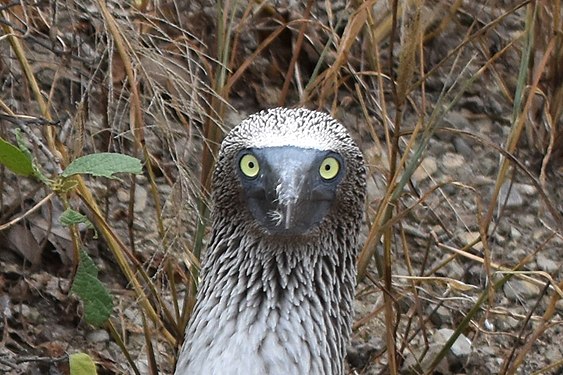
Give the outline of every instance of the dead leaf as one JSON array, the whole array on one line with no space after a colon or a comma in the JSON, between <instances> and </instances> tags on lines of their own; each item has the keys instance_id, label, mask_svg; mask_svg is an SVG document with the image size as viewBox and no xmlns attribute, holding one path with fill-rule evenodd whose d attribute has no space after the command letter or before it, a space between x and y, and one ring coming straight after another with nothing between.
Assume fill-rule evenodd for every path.
<instances>
[{"instance_id":1,"label":"dead leaf","mask_svg":"<svg viewBox=\"0 0 563 375\"><path fill-rule=\"evenodd\" d=\"M8 229L6 237L7 240L5 246L10 249L19 253L34 266L37 266L41 260L42 249L30 230L24 225L18 223Z\"/></svg>"}]
</instances>

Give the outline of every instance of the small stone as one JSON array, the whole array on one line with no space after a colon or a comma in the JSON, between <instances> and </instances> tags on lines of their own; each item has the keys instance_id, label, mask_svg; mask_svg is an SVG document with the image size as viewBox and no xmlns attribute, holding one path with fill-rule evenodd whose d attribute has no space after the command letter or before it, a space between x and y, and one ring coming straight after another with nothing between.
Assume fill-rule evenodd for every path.
<instances>
[{"instance_id":1,"label":"small stone","mask_svg":"<svg viewBox=\"0 0 563 375\"><path fill-rule=\"evenodd\" d=\"M474 156L475 155L475 151L467 143L463 138L457 137L456 136L453 141L455 149L458 153L462 155L466 158L470 158Z\"/></svg>"},{"instance_id":2,"label":"small stone","mask_svg":"<svg viewBox=\"0 0 563 375\"><path fill-rule=\"evenodd\" d=\"M494 96L489 95L487 99L488 100L483 103L485 104L485 108L484 112L490 116L493 117L501 117L504 115L503 111L503 107L498 101L494 99Z\"/></svg>"},{"instance_id":3,"label":"small stone","mask_svg":"<svg viewBox=\"0 0 563 375\"><path fill-rule=\"evenodd\" d=\"M473 175L472 185L476 187L482 187L493 186L495 182L491 178L484 175L475 175L474 177ZM484 159L481 163L480 166L482 170L482 163L489 159Z\"/></svg>"},{"instance_id":4,"label":"small stone","mask_svg":"<svg viewBox=\"0 0 563 375\"><path fill-rule=\"evenodd\" d=\"M502 235L498 232L496 232L491 236L497 244L504 245L506 241L506 237Z\"/></svg>"},{"instance_id":5,"label":"small stone","mask_svg":"<svg viewBox=\"0 0 563 375\"><path fill-rule=\"evenodd\" d=\"M556 361L561 360L562 354L562 350L560 346L558 345L553 345L546 348L546 352L544 354L545 358L547 361L547 363L556 363Z\"/></svg>"},{"instance_id":6,"label":"small stone","mask_svg":"<svg viewBox=\"0 0 563 375\"><path fill-rule=\"evenodd\" d=\"M135 220L133 224L133 228L134 230L146 232L147 230L148 223L146 221L142 220Z\"/></svg>"},{"instance_id":7,"label":"small stone","mask_svg":"<svg viewBox=\"0 0 563 375\"><path fill-rule=\"evenodd\" d=\"M403 373L408 374L414 374L425 373L429 370L429 366L455 331L446 327L435 332L431 339L428 349L423 358L419 358L422 353L421 349L413 350L414 354L410 352L407 355L403 364ZM462 368L472 351L471 348L471 341L465 336L462 333L456 340L452 346L447 356L438 365L434 373L449 374L453 374L452 369L457 369Z\"/></svg>"},{"instance_id":8,"label":"small stone","mask_svg":"<svg viewBox=\"0 0 563 375\"><path fill-rule=\"evenodd\" d=\"M142 315L137 311L133 309L125 309L124 312L125 317L129 320L130 323L137 326L142 327L143 323L141 316Z\"/></svg>"},{"instance_id":9,"label":"small stone","mask_svg":"<svg viewBox=\"0 0 563 375\"><path fill-rule=\"evenodd\" d=\"M446 153L447 152L452 152L454 148L453 148L451 143L450 141L446 142L431 138L429 141L428 148L428 154L431 155L442 155Z\"/></svg>"},{"instance_id":10,"label":"small stone","mask_svg":"<svg viewBox=\"0 0 563 375\"><path fill-rule=\"evenodd\" d=\"M532 234L532 238L536 241L540 241L545 238L546 235L546 231L541 229L539 230L534 230Z\"/></svg>"},{"instance_id":11,"label":"small stone","mask_svg":"<svg viewBox=\"0 0 563 375\"><path fill-rule=\"evenodd\" d=\"M560 267L556 262L546 257L546 255L542 253L540 253L537 257L536 262L539 268L546 272L551 273L556 272Z\"/></svg>"},{"instance_id":12,"label":"small stone","mask_svg":"<svg viewBox=\"0 0 563 375\"><path fill-rule=\"evenodd\" d=\"M409 351L405 357L402 368L401 374L412 375L417 375L428 371L433 360L439 353L441 349L441 346L436 344L431 344L426 352L421 349L418 349L413 352ZM434 373L447 374L452 374L448 367L448 360L443 358L434 370ZM420 357L424 354L423 358Z\"/></svg>"},{"instance_id":13,"label":"small stone","mask_svg":"<svg viewBox=\"0 0 563 375\"><path fill-rule=\"evenodd\" d=\"M25 304L22 304L20 308L21 313L23 317L25 317L28 321L36 323L42 322L44 321L44 317L35 307L29 306Z\"/></svg>"},{"instance_id":14,"label":"small stone","mask_svg":"<svg viewBox=\"0 0 563 375\"><path fill-rule=\"evenodd\" d=\"M466 273L466 276L464 282L474 285L483 286L485 285L485 281L487 278L486 274L482 265L478 264L473 264L475 265L470 266Z\"/></svg>"},{"instance_id":15,"label":"small stone","mask_svg":"<svg viewBox=\"0 0 563 375\"><path fill-rule=\"evenodd\" d=\"M150 369L149 362L144 352L143 351L135 361L136 366L140 373L144 374L148 374Z\"/></svg>"},{"instance_id":16,"label":"small stone","mask_svg":"<svg viewBox=\"0 0 563 375\"><path fill-rule=\"evenodd\" d=\"M442 156L441 161L443 168L447 171L451 173L456 171L460 168L466 164L465 158L461 155L455 153L449 152L448 152Z\"/></svg>"},{"instance_id":17,"label":"small stone","mask_svg":"<svg viewBox=\"0 0 563 375\"><path fill-rule=\"evenodd\" d=\"M485 369L486 368L487 368L491 374L498 374L500 371L501 367L503 363L503 359L498 357L499 356L490 356L486 361Z\"/></svg>"},{"instance_id":18,"label":"small stone","mask_svg":"<svg viewBox=\"0 0 563 375\"><path fill-rule=\"evenodd\" d=\"M517 229L515 227L511 227L510 231L510 235L512 239L517 240L518 240L522 237L522 233Z\"/></svg>"},{"instance_id":19,"label":"small stone","mask_svg":"<svg viewBox=\"0 0 563 375\"><path fill-rule=\"evenodd\" d=\"M454 259L450 259L442 268L436 272L438 276L448 277L457 280L461 280L465 272L463 268L460 264L458 260ZM443 257L434 262L432 267L433 269L437 267L446 261L447 261L450 256L445 254Z\"/></svg>"},{"instance_id":20,"label":"small stone","mask_svg":"<svg viewBox=\"0 0 563 375\"><path fill-rule=\"evenodd\" d=\"M537 216L531 215L523 215L519 217L519 224L523 227L532 227L536 225L537 220Z\"/></svg>"},{"instance_id":21,"label":"small stone","mask_svg":"<svg viewBox=\"0 0 563 375\"><path fill-rule=\"evenodd\" d=\"M450 349L451 353L460 361L468 357L471 353L471 342L464 334L460 334ZM454 330L447 328L443 328L435 332L435 333L432 337L432 342L439 345L444 345L450 338L453 334Z\"/></svg>"},{"instance_id":22,"label":"small stone","mask_svg":"<svg viewBox=\"0 0 563 375\"><path fill-rule=\"evenodd\" d=\"M135 205L134 209L135 213L140 213L144 212L146 208L147 198L147 190L143 187L139 185L137 185L135 189Z\"/></svg>"},{"instance_id":23,"label":"small stone","mask_svg":"<svg viewBox=\"0 0 563 375\"><path fill-rule=\"evenodd\" d=\"M496 349L488 345L481 345L477 348L476 348L480 355L486 357L490 357L498 355Z\"/></svg>"},{"instance_id":24,"label":"small stone","mask_svg":"<svg viewBox=\"0 0 563 375\"><path fill-rule=\"evenodd\" d=\"M381 198L384 194L384 192L382 188L375 179L371 178L370 177L367 181L367 193L368 201L371 202L378 200L376 199L381 199Z\"/></svg>"},{"instance_id":25,"label":"small stone","mask_svg":"<svg viewBox=\"0 0 563 375\"><path fill-rule=\"evenodd\" d=\"M464 232L458 236L464 245L471 243L480 237L480 233L475 231L473 232ZM480 242L479 242L474 245L473 246L474 249L481 252L484 248L482 243Z\"/></svg>"},{"instance_id":26,"label":"small stone","mask_svg":"<svg viewBox=\"0 0 563 375\"><path fill-rule=\"evenodd\" d=\"M7 294L0 294L0 319L4 318L2 317L11 318L12 314L10 298Z\"/></svg>"},{"instance_id":27,"label":"small stone","mask_svg":"<svg viewBox=\"0 0 563 375\"><path fill-rule=\"evenodd\" d=\"M511 186L511 181L506 181L501 187L499 194L498 201L499 207L514 208L520 207L524 204L524 200L522 196L518 190L515 186Z\"/></svg>"},{"instance_id":28,"label":"small stone","mask_svg":"<svg viewBox=\"0 0 563 375\"><path fill-rule=\"evenodd\" d=\"M129 192L126 190L122 188L119 188L117 192L117 198L120 202L124 203L128 202L129 198Z\"/></svg>"},{"instance_id":29,"label":"small stone","mask_svg":"<svg viewBox=\"0 0 563 375\"><path fill-rule=\"evenodd\" d=\"M358 368L363 368L367 366L370 362L372 356L378 351L383 349L385 345L381 338L375 338L366 343L359 341L355 340L348 346L347 351L347 360L349 364L353 367Z\"/></svg>"},{"instance_id":30,"label":"small stone","mask_svg":"<svg viewBox=\"0 0 563 375\"><path fill-rule=\"evenodd\" d=\"M506 234L510 233L513 227L513 223L510 222L506 220L501 220L499 224L498 223L498 227L497 231L502 234Z\"/></svg>"},{"instance_id":31,"label":"small stone","mask_svg":"<svg viewBox=\"0 0 563 375\"><path fill-rule=\"evenodd\" d=\"M447 272L447 276L456 280L461 280L465 272L464 268L461 265L458 260L455 259L451 261L446 265Z\"/></svg>"},{"instance_id":32,"label":"small stone","mask_svg":"<svg viewBox=\"0 0 563 375\"><path fill-rule=\"evenodd\" d=\"M135 176L135 180L137 185L144 185L149 182L148 181L147 177L142 174L140 174ZM158 139L157 137L156 139Z\"/></svg>"},{"instance_id":33,"label":"small stone","mask_svg":"<svg viewBox=\"0 0 563 375\"><path fill-rule=\"evenodd\" d=\"M397 308L401 313L406 314L412 309L414 305L414 301L410 298L401 298L397 303Z\"/></svg>"},{"instance_id":34,"label":"small stone","mask_svg":"<svg viewBox=\"0 0 563 375\"><path fill-rule=\"evenodd\" d=\"M535 186L534 185L524 184L515 184L515 185L519 192L525 195L535 197L537 194L537 190Z\"/></svg>"},{"instance_id":35,"label":"small stone","mask_svg":"<svg viewBox=\"0 0 563 375\"><path fill-rule=\"evenodd\" d=\"M460 105L464 108L465 108L471 112L476 113L483 113L484 111L484 104L482 98L479 96L472 96L470 97L465 97L460 100Z\"/></svg>"},{"instance_id":36,"label":"small stone","mask_svg":"<svg viewBox=\"0 0 563 375\"><path fill-rule=\"evenodd\" d=\"M530 282L522 280L516 279L512 279L504 284L503 289L505 296L509 299L514 301L518 301L522 299L529 299L535 297L539 295L541 291L539 286Z\"/></svg>"},{"instance_id":37,"label":"small stone","mask_svg":"<svg viewBox=\"0 0 563 375\"><path fill-rule=\"evenodd\" d=\"M496 173L498 164L494 159L485 157L480 160L479 165L479 169L483 175L484 176L490 176L495 174ZM487 182L489 181L487 180L483 180Z\"/></svg>"},{"instance_id":38,"label":"small stone","mask_svg":"<svg viewBox=\"0 0 563 375\"><path fill-rule=\"evenodd\" d=\"M165 183L159 183L157 186L159 193L165 196L166 197L170 196L172 193L172 187L169 185Z\"/></svg>"},{"instance_id":39,"label":"small stone","mask_svg":"<svg viewBox=\"0 0 563 375\"><path fill-rule=\"evenodd\" d=\"M449 195L454 195L459 191L459 187L453 184L449 184L449 183L442 187L442 189L446 195L451 196Z\"/></svg>"},{"instance_id":40,"label":"small stone","mask_svg":"<svg viewBox=\"0 0 563 375\"><path fill-rule=\"evenodd\" d=\"M512 331L517 328L519 327L520 321L516 319L511 316L503 316L505 317L500 317L497 323L498 328L502 331Z\"/></svg>"},{"instance_id":41,"label":"small stone","mask_svg":"<svg viewBox=\"0 0 563 375\"><path fill-rule=\"evenodd\" d=\"M446 114L444 118L444 122L449 126L458 129L470 129L472 128L471 124L463 113L456 111L451 111Z\"/></svg>"},{"instance_id":42,"label":"small stone","mask_svg":"<svg viewBox=\"0 0 563 375\"><path fill-rule=\"evenodd\" d=\"M437 170L437 165L436 161L433 157L429 156L422 160L420 165L413 174L413 179L418 182L422 181L433 175Z\"/></svg>"},{"instance_id":43,"label":"small stone","mask_svg":"<svg viewBox=\"0 0 563 375\"><path fill-rule=\"evenodd\" d=\"M435 310L435 306L429 306L433 309L428 312L431 313L430 318L431 322L437 327L440 328L445 325L451 324L451 316L450 312L446 307L442 306L441 306L436 309Z\"/></svg>"},{"instance_id":44,"label":"small stone","mask_svg":"<svg viewBox=\"0 0 563 375\"><path fill-rule=\"evenodd\" d=\"M367 305L356 300L354 300L353 308L355 317L356 316L361 316L369 314L369 313L372 309L368 306Z\"/></svg>"},{"instance_id":45,"label":"small stone","mask_svg":"<svg viewBox=\"0 0 563 375\"><path fill-rule=\"evenodd\" d=\"M507 255L506 253L506 259L510 262L518 263L518 262L524 258L529 254L526 249L520 247L516 247L511 250Z\"/></svg>"},{"instance_id":46,"label":"small stone","mask_svg":"<svg viewBox=\"0 0 563 375\"><path fill-rule=\"evenodd\" d=\"M109 341L109 335L107 331L100 329L88 333L86 336L87 341L90 343L100 343Z\"/></svg>"},{"instance_id":47,"label":"small stone","mask_svg":"<svg viewBox=\"0 0 563 375\"><path fill-rule=\"evenodd\" d=\"M493 324L489 319L485 319L483 322L483 325L484 329L490 332L494 332L495 330L495 328Z\"/></svg>"}]
</instances>

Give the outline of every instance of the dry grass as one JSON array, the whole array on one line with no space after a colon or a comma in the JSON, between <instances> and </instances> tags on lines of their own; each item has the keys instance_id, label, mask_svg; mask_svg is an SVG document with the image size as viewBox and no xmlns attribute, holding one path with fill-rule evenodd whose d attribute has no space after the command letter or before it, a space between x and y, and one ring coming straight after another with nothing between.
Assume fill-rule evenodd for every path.
<instances>
[{"instance_id":1,"label":"dry grass","mask_svg":"<svg viewBox=\"0 0 563 375\"><path fill-rule=\"evenodd\" d=\"M561 273L550 274L528 266L562 239L561 210L550 191L556 190L562 161L563 101L563 9L560 2L516 1L509 6L500 1L471 3L458 0L354 1L343 11L336 2L308 2L301 8L278 9L270 2L219 1L214 8L191 7L172 0L155 7L156 2L140 1L129 4L94 2L54 2L54 6L4 3L2 7L2 77L4 90L0 100L3 118L13 119L0 124L0 136L11 140L11 124L29 128L19 120L26 115L44 124L33 131L42 146L34 150L37 161L54 175L80 154L115 150L135 156L144 161L151 210L139 217L132 197L123 218L108 213L111 191L122 184L133 198L139 182L134 178L109 185L104 198L93 184L80 179L75 190L67 194L74 207L88 213L129 288L133 290L142 315L149 373L170 369L196 296L198 270L208 227L210 173L233 101L253 110L269 105L301 105L328 110L339 119L355 112L357 137L365 147L375 186L383 186L366 208L369 227L359 258L359 297L382 293L384 301L375 303L368 314L356 317L355 332L368 332L374 322L384 322L386 349L371 360L386 365L390 374L397 374L419 337L427 344L432 331L427 306L447 306L450 295L461 300L452 338L418 371L432 373L461 333L475 340L490 333L485 325L505 313L497 298L507 280L518 278L540 286L542 292L526 305L519 331L505 332L526 343L502 355L501 374L516 374L549 331L562 322L556 311L557 300L563 298ZM499 159L490 196L484 197L480 185L448 178L420 185L413 180L437 133L446 133L496 153ZM507 195L502 191L518 179L537 189L539 224L551 235L537 239L523 227L524 236L515 246L525 246L527 253L514 262L493 239L500 224L514 224L517 214L504 209ZM476 129L456 129L443 125L448 112L455 110L467 92L495 86L494 94L512 113L497 121L510 127L500 144ZM461 262L479 266L486 277L480 286L441 275L450 265ZM106 326L122 349L135 373L141 373L127 343L127 333L116 316ZM473 228L479 234L471 241L460 240L459 232L470 232L467 217L459 214L455 195L471 201ZM148 247L135 223L141 220L151 224L157 233ZM79 248L88 245L76 230L72 232L75 267ZM505 30L507 19L526 19L518 33ZM13 196L1 194L1 207L12 205ZM540 166L534 169L525 159L533 154ZM169 351L168 357L157 354L158 342ZM553 363L536 371L544 374L556 368ZM435 52L445 40L454 47ZM439 265L429 261L449 254ZM260 97L262 91L276 94L274 98ZM397 266L407 270L407 274L397 275ZM11 179L3 169L0 181ZM1 214L1 225L11 218ZM164 195L161 185L171 186ZM428 89L437 82L441 89Z\"/></svg>"}]
</instances>

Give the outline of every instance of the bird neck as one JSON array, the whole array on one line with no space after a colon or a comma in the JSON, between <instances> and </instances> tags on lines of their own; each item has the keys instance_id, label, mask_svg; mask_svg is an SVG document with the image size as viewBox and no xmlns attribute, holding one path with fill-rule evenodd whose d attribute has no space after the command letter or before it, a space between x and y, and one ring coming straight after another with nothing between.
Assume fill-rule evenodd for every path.
<instances>
[{"instance_id":1,"label":"bird neck","mask_svg":"<svg viewBox=\"0 0 563 375\"><path fill-rule=\"evenodd\" d=\"M248 231L238 231L236 227L224 230L230 226L222 223L213 227L222 228L220 233L214 233L210 241L207 257L202 273L203 282L211 285L214 290L232 298L234 289L244 295L240 298L264 299L268 301L278 301L285 298L293 299L295 293L317 295L326 306L332 303L333 297L336 304L341 296L337 295L341 286L349 285L353 288L355 284L355 244L350 244L351 238L339 238L338 230L319 237L324 239L320 244L317 240L296 240L292 238L274 237ZM218 288L219 284L225 287Z\"/></svg>"},{"instance_id":2,"label":"bird neck","mask_svg":"<svg viewBox=\"0 0 563 375\"><path fill-rule=\"evenodd\" d=\"M221 231L212 234L203 271L198 299L187 334L188 345L198 346L207 334L215 337L210 351L220 356L226 356L220 347L233 349L241 340L245 342L244 356L260 352L269 341L276 342L278 347L269 354L253 358L254 362L265 361L264 366L274 366L278 363L291 373L315 373L338 374L343 373L343 362L352 320L352 304L355 281L355 255L346 239L339 240L335 231L332 236L323 236L326 242L314 246L306 241L273 241L267 236L257 236L247 232L241 233L228 225L216 225ZM247 337L249 332L254 332L253 336Z\"/></svg>"}]
</instances>

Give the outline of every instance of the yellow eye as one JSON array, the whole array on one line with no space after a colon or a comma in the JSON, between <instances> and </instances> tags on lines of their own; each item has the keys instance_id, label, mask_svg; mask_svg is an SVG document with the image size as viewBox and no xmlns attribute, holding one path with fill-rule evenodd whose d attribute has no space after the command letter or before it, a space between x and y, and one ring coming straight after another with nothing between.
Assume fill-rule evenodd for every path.
<instances>
[{"instance_id":1,"label":"yellow eye","mask_svg":"<svg viewBox=\"0 0 563 375\"><path fill-rule=\"evenodd\" d=\"M322 162L320 166L319 172L321 177L326 180L330 180L336 177L340 170L340 165L337 159L333 157L326 157Z\"/></svg>"},{"instance_id":2,"label":"yellow eye","mask_svg":"<svg viewBox=\"0 0 563 375\"><path fill-rule=\"evenodd\" d=\"M240 160L240 170L246 177L253 178L257 176L260 170L260 167L258 161L254 155L250 154L244 154Z\"/></svg>"}]
</instances>

